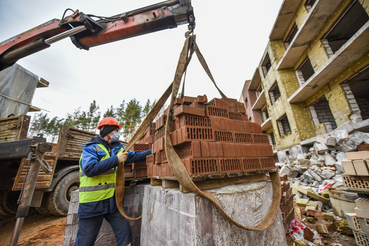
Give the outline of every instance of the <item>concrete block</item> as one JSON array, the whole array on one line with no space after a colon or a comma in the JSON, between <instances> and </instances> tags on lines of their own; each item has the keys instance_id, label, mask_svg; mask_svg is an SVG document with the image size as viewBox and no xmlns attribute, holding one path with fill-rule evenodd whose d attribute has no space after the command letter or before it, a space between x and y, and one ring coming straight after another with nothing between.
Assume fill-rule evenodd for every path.
<instances>
[{"instance_id":1,"label":"concrete block","mask_svg":"<svg viewBox=\"0 0 369 246\"><path fill-rule=\"evenodd\" d=\"M350 175L356 175L356 173L355 169L351 160L344 160L343 159L342 164L344 168L345 174Z\"/></svg>"},{"instance_id":2,"label":"concrete block","mask_svg":"<svg viewBox=\"0 0 369 246\"><path fill-rule=\"evenodd\" d=\"M348 137L348 131L346 130L336 130L335 132L334 130L334 135L336 139L336 143L338 144L342 144Z\"/></svg>"},{"instance_id":3,"label":"concrete block","mask_svg":"<svg viewBox=\"0 0 369 246\"><path fill-rule=\"evenodd\" d=\"M356 217L356 213L345 213L346 218L349 226L352 230L360 231L362 230L361 227L360 223L357 216Z\"/></svg>"},{"instance_id":4,"label":"concrete block","mask_svg":"<svg viewBox=\"0 0 369 246\"><path fill-rule=\"evenodd\" d=\"M164 190L160 187L146 186L143 204L143 212L141 232L141 245L153 246L160 245L260 245L266 245L272 241L277 245L287 245L281 213L279 213L275 222L270 228L262 232L247 231L239 228L228 222L220 213L218 209L207 200L193 193L182 193L177 190ZM272 188L270 182L265 181L260 182L221 188L208 191L213 194L227 212L240 223L249 226L257 225L265 216L267 211L270 207L271 199L267 198L272 196ZM162 193L167 194L162 201L158 201L156 193ZM172 202L167 203L165 199L170 199Z\"/></svg>"},{"instance_id":5,"label":"concrete block","mask_svg":"<svg viewBox=\"0 0 369 246\"><path fill-rule=\"evenodd\" d=\"M335 159L333 156L327 153L323 155L324 157L324 162L326 166L330 166L335 165L336 160Z\"/></svg>"},{"instance_id":6,"label":"concrete block","mask_svg":"<svg viewBox=\"0 0 369 246\"><path fill-rule=\"evenodd\" d=\"M315 142L314 144L314 148L317 153L319 154L323 154L327 151L329 150L327 146L328 145L322 144L324 143Z\"/></svg>"},{"instance_id":7,"label":"concrete block","mask_svg":"<svg viewBox=\"0 0 369 246\"><path fill-rule=\"evenodd\" d=\"M362 176L369 176L369 172L368 167L366 161L362 160L353 160L352 162L354 167L357 174L357 175Z\"/></svg>"},{"instance_id":8,"label":"concrete block","mask_svg":"<svg viewBox=\"0 0 369 246\"><path fill-rule=\"evenodd\" d=\"M369 233L369 219L365 218L357 218L360 224L360 226L363 232L367 233L368 235Z\"/></svg>"},{"instance_id":9,"label":"concrete block","mask_svg":"<svg viewBox=\"0 0 369 246\"><path fill-rule=\"evenodd\" d=\"M369 211L369 199L363 198L359 198L355 200L356 208L357 206L360 210L361 209Z\"/></svg>"},{"instance_id":10,"label":"concrete block","mask_svg":"<svg viewBox=\"0 0 369 246\"><path fill-rule=\"evenodd\" d=\"M350 152L346 153L347 159L350 160L364 160L369 159L369 151L358 151L354 152Z\"/></svg>"},{"instance_id":11,"label":"concrete block","mask_svg":"<svg viewBox=\"0 0 369 246\"><path fill-rule=\"evenodd\" d=\"M369 210L365 210L357 207L356 206L354 210L358 218L359 217L369 219Z\"/></svg>"}]
</instances>

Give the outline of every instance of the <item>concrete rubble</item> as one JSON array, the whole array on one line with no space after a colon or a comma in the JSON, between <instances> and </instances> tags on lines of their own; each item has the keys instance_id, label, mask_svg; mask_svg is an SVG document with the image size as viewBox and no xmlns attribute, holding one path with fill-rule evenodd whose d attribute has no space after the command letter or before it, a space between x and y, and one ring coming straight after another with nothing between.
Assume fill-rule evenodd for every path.
<instances>
[{"instance_id":1,"label":"concrete rubble","mask_svg":"<svg viewBox=\"0 0 369 246\"><path fill-rule=\"evenodd\" d=\"M357 131L350 134L345 130L338 130L329 135L316 137L315 141L306 154L297 154L293 157L288 155L280 157L280 162L275 164L280 168L280 176L286 176L291 183L295 213L294 214L295 220L300 221L313 232L317 234L330 236L334 233L353 236L353 232L349 227L345 215L341 206L355 206L356 193L345 192L343 176L345 172L342 162L348 159L345 153L358 151L361 147L369 144L369 133ZM299 236L290 223L289 234L296 245L323 245L321 241L317 242L316 237L314 240L305 233L301 232ZM349 205L340 205L345 202ZM348 196L351 200L346 200ZM343 196L340 192L345 193Z\"/></svg>"}]
</instances>

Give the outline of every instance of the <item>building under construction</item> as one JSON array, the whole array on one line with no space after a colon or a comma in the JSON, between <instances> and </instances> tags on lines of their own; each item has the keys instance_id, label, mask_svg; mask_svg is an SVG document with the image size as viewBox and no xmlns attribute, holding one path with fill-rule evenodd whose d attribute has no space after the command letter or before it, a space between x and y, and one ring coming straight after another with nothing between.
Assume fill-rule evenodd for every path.
<instances>
[{"instance_id":1,"label":"building under construction","mask_svg":"<svg viewBox=\"0 0 369 246\"><path fill-rule=\"evenodd\" d=\"M337 129L364 130L369 127L369 96L367 92L369 88L369 0L338 0L330 1L308 0L285 0L282 5L269 37L269 41L259 64L251 80L246 80L240 99L245 103L249 120L261 124L263 132L267 133L276 153L283 155L290 154L292 149L302 150L313 142L316 136L328 134Z\"/></svg>"}]
</instances>

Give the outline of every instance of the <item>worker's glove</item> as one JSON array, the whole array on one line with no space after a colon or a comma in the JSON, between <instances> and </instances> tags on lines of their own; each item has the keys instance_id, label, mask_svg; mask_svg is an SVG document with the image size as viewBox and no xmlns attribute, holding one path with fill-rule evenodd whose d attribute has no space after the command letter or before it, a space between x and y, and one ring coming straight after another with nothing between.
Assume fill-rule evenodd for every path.
<instances>
[{"instance_id":1,"label":"worker's glove","mask_svg":"<svg viewBox=\"0 0 369 246\"><path fill-rule=\"evenodd\" d=\"M117 154L117 155L119 163L122 163L126 161L128 156L128 152L122 151Z\"/></svg>"}]
</instances>

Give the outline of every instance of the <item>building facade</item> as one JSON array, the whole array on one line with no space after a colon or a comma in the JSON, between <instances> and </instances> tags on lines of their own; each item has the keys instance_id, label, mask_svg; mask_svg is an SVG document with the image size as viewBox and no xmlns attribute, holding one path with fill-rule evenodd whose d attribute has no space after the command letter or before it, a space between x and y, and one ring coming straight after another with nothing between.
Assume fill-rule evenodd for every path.
<instances>
[{"instance_id":1,"label":"building facade","mask_svg":"<svg viewBox=\"0 0 369 246\"><path fill-rule=\"evenodd\" d=\"M330 133L337 129L350 129L367 130L369 125L369 0L285 0L282 5L269 37L269 41L261 60L251 80L246 81L240 98L244 102L250 120L260 123L264 132L268 134L271 143L277 151L286 150L297 145L308 145L316 136Z\"/></svg>"}]
</instances>

